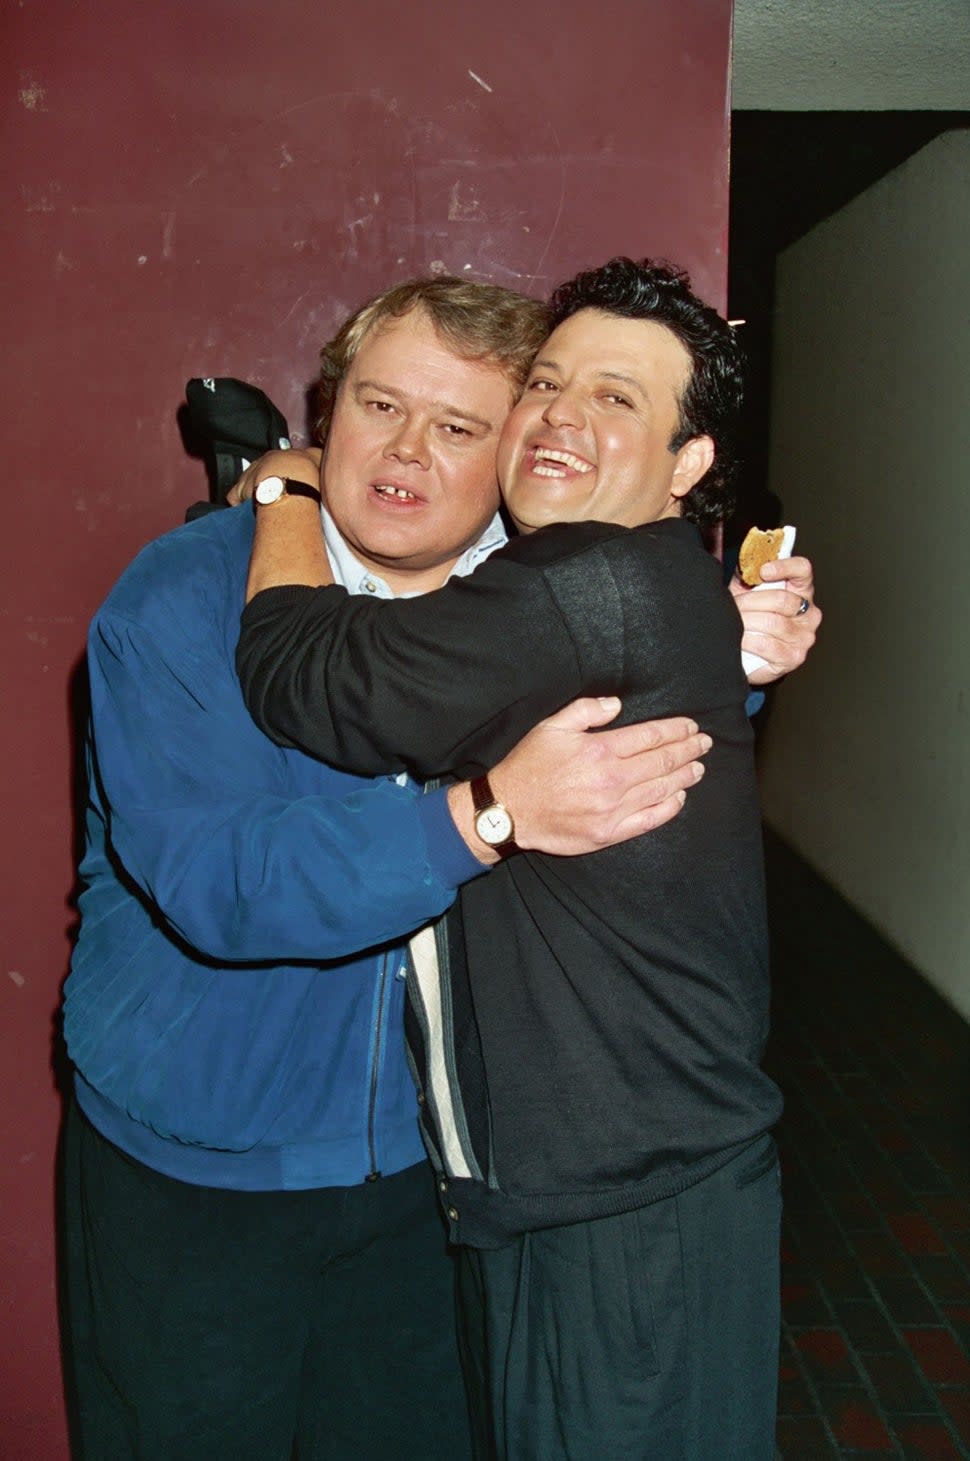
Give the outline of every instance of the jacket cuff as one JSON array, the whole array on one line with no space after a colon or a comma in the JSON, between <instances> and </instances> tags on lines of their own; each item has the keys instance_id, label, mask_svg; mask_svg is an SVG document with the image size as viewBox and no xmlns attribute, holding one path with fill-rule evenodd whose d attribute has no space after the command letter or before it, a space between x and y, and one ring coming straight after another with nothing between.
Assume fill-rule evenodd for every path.
<instances>
[{"instance_id":1,"label":"jacket cuff","mask_svg":"<svg viewBox=\"0 0 970 1461\"><path fill-rule=\"evenodd\" d=\"M447 788L443 787L417 797L418 814L424 828L428 861L435 874L442 883L456 888L490 869L476 858L470 850L455 825L447 803Z\"/></svg>"}]
</instances>

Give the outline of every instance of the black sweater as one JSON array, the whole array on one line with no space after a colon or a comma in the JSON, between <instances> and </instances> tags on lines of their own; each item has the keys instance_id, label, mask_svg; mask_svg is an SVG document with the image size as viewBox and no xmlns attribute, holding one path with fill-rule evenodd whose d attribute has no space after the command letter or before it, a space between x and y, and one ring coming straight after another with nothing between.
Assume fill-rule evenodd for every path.
<instances>
[{"instance_id":1,"label":"black sweater","mask_svg":"<svg viewBox=\"0 0 970 1461\"><path fill-rule=\"evenodd\" d=\"M244 614L238 666L251 712L267 734L360 773L406 769L419 778L491 767L537 721L579 694L619 693L625 722L686 713L714 737L705 775L674 822L631 842L578 858L520 854L462 891L459 907L436 936L443 981L415 980L410 1027L432 1152L445 1174L444 1199L455 1239L487 1247L521 1231L623 1211L675 1192L706 1175L775 1122L781 1097L759 1066L767 1029L768 983L759 814L739 652L740 619L693 525L671 518L633 530L593 523L560 526L518 539L466 578L422 598L376 603L333 589L280 588L258 595Z\"/></svg>"}]
</instances>

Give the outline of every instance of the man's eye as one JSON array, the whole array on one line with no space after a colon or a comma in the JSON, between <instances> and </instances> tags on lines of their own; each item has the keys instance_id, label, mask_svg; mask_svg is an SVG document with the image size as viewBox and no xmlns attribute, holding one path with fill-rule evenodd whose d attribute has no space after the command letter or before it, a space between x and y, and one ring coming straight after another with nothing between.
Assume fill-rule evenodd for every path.
<instances>
[{"instance_id":1,"label":"man's eye","mask_svg":"<svg viewBox=\"0 0 970 1461\"><path fill-rule=\"evenodd\" d=\"M389 413L395 409L392 403L384 400L376 399L366 402L369 407L378 413Z\"/></svg>"},{"instance_id":2,"label":"man's eye","mask_svg":"<svg viewBox=\"0 0 970 1461\"><path fill-rule=\"evenodd\" d=\"M557 389L556 384L540 377L529 382L528 388L530 391L547 392L555 391Z\"/></svg>"},{"instance_id":3,"label":"man's eye","mask_svg":"<svg viewBox=\"0 0 970 1461\"><path fill-rule=\"evenodd\" d=\"M632 403L629 399L618 393L614 392L606 393L606 398L610 403L619 405L628 408L632 408Z\"/></svg>"},{"instance_id":4,"label":"man's eye","mask_svg":"<svg viewBox=\"0 0 970 1461\"><path fill-rule=\"evenodd\" d=\"M468 437L472 434L468 429L455 423L444 423L443 428L446 433L454 437Z\"/></svg>"}]
</instances>

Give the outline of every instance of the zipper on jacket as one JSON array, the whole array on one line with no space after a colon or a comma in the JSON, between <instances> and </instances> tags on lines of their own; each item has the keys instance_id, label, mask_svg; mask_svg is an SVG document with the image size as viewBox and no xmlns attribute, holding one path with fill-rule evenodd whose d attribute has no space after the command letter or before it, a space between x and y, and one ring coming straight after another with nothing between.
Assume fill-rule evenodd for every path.
<instances>
[{"instance_id":1,"label":"zipper on jacket","mask_svg":"<svg viewBox=\"0 0 970 1461\"><path fill-rule=\"evenodd\" d=\"M365 1180L370 1182L378 1180L382 1174L377 1166L375 1126L381 1050L388 975L388 953L382 956L379 984L379 994L371 1061L370 1084L368 1104L367 1135L370 1166L370 1171Z\"/></svg>"}]
</instances>

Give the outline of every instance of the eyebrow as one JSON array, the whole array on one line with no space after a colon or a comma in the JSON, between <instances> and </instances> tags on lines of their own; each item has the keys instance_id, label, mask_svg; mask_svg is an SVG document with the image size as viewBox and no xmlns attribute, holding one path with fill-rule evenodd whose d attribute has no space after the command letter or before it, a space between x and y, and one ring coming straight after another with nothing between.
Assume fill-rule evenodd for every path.
<instances>
[{"instance_id":1,"label":"eyebrow","mask_svg":"<svg viewBox=\"0 0 970 1461\"><path fill-rule=\"evenodd\" d=\"M488 430L495 430L495 422L484 418L446 401L436 400L431 403L432 408L466 421L477 424ZM365 390L374 390L397 399L401 397L400 391L388 385L372 379L361 379L356 383L355 393Z\"/></svg>"},{"instance_id":2,"label":"eyebrow","mask_svg":"<svg viewBox=\"0 0 970 1461\"><path fill-rule=\"evenodd\" d=\"M646 398L647 394L642 384L634 377L618 371L609 371L605 370L597 372L597 379L621 382L631 387L642 397ZM530 369L550 369L562 373L562 369L558 362L550 358L537 358Z\"/></svg>"},{"instance_id":3,"label":"eyebrow","mask_svg":"<svg viewBox=\"0 0 970 1461\"><path fill-rule=\"evenodd\" d=\"M643 386L636 378L621 372L609 371L600 372L600 379L615 380L626 384L630 386L642 396L646 396L646 392Z\"/></svg>"}]
</instances>

